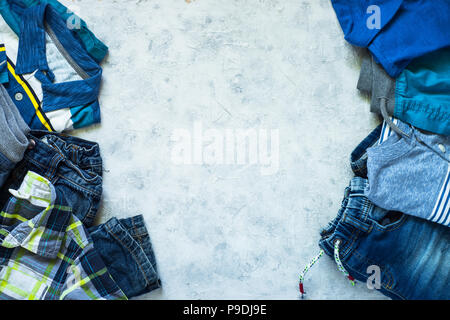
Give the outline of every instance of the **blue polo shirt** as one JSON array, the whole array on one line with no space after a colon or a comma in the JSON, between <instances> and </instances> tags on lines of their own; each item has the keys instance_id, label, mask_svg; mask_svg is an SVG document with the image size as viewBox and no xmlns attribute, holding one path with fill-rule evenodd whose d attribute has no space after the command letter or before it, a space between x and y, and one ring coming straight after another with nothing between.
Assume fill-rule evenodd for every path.
<instances>
[{"instance_id":1,"label":"blue polo shirt","mask_svg":"<svg viewBox=\"0 0 450 320\"><path fill-rule=\"evenodd\" d=\"M100 109L98 99L102 70L98 64L88 53L67 27L65 21L51 5L42 4L28 8L23 12L21 21L18 22L20 27L20 35L19 40L12 30L3 33L3 37L7 37L6 46L8 81L4 85L10 96L17 106L26 123L33 129L55 131L59 132L83 127L100 122ZM2 28L8 28L3 20Z\"/></svg>"}]
</instances>

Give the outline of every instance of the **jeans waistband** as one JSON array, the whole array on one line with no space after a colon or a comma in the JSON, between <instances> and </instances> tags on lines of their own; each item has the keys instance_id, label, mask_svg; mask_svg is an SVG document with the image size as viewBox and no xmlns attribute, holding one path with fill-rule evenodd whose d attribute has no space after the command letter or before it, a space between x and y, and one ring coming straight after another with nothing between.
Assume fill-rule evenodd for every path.
<instances>
[{"instance_id":1,"label":"jeans waistband","mask_svg":"<svg viewBox=\"0 0 450 320\"><path fill-rule=\"evenodd\" d=\"M55 149L63 154L69 160L82 169L88 169L94 171L97 175L102 175L102 160L98 143L89 141L79 138L58 133L53 133L35 130L30 133L30 138L37 138L36 141L46 137L49 144Z\"/></svg>"},{"instance_id":2,"label":"jeans waistband","mask_svg":"<svg viewBox=\"0 0 450 320\"><path fill-rule=\"evenodd\" d=\"M362 234L370 232L373 226L373 222L368 218L375 207L364 195L364 191L369 181L360 177L356 177L351 180L349 187L346 188L341 210L339 212L337 217L330 223L328 227L321 232L321 239L319 242L320 247L329 255L333 256L334 245L337 240L341 240L340 248L341 250L341 258L344 262L346 257L350 255L358 239Z\"/></svg>"},{"instance_id":3,"label":"jeans waistband","mask_svg":"<svg viewBox=\"0 0 450 320\"><path fill-rule=\"evenodd\" d=\"M56 133L50 133L46 131L32 131L28 136L34 146L26 151L24 157L24 161L31 162L42 170L40 174L44 176L51 181L58 176L65 178L100 196L102 192L102 160L98 143Z\"/></svg>"}]
</instances>

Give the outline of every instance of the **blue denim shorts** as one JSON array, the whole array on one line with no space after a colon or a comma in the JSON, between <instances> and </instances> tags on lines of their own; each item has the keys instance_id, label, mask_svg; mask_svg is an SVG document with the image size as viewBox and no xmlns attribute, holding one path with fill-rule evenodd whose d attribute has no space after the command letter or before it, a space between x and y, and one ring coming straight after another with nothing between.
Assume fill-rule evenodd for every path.
<instances>
[{"instance_id":1,"label":"blue denim shorts","mask_svg":"<svg viewBox=\"0 0 450 320\"><path fill-rule=\"evenodd\" d=\"M360 281L365 282L369 279L371 266L377 266L380 271L380 291L385 295L394 299L450 299L450 286L448 266L450 265L450 231L448 227L395 211L388 211L376 206L365 197L364 191L368 183L365 165L367 158L365 150L372 145L378 142L382 127L377 127L355 150L351 156L351 165L356 175L351 181L345 192L341 207L336 218L321 233L321 239L319 245L327 255L333 257L333 249L336 241L340 239L340 259L351 276Z\"/></svg>"},{"instance_id":2,"label":"blue denim shorts","mask_svg":"<svg viewBox=\"0 0 450 320\"><path fill-rule=\"evenodd\" d=\"M17 164L0 190L0 206L3 207L9 197L8 188L17 189L20 185L29 170L33 171L46 178L59 190L63 193L69 206L73 208L75 214L83 223L87 227L92 226L98 210L102 193L102 160L98 144L78 138L45 131L32 131L28 137L32 143L30 148L25 153L23 160Z\"/></svg>"},{"instance_id":3,"label":"blue denim shorts","mask_svg":"<svg viewBox=\"0 0 450 320\"><path fill-rule=\"evenodd\" d=\"M161 287L161 283L158 274L155 256L152 247L149 235L146 228L142 215L138 215L130 218L122 219L113 218L103 224L89 228L89 232L94 242L94 246L97 250L105 263L112 277L128 298L131 298L146 293Z\"/></svg>"}]
</instances>

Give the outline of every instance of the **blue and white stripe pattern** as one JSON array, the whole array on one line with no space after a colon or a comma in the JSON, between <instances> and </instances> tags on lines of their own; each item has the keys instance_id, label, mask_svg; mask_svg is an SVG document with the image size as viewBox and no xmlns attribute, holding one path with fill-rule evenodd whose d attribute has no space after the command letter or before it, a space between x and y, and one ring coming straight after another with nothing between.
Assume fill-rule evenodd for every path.
<instances>
[{"instance_id":1,"label":"blue and white stripe pattern","mask_svg":"<svg viewBox=\"0 0 450 320\"><path fill-rule=\"evenodd\" d=\"M450 207L450 164L449 164L444 182L438 196L436 203L433 210L428 219L434 222L449 226L450 224L450 213L449 215Z\"/></svg>"},{"instance_id":2,"label":"blue and white stripe pattern","mask_svg":"<svg viewBox=\"0 0 450 320\"><path fill-rule=\"evenodd\" d=\"M394 132L391 128L386 121L383 121L383 124L381 133L380 138L378 143L379 145L381 144L389 138ZM391 117L391 121L396 125L398 124L398 119Z\"/></svg>"}]
</instances>

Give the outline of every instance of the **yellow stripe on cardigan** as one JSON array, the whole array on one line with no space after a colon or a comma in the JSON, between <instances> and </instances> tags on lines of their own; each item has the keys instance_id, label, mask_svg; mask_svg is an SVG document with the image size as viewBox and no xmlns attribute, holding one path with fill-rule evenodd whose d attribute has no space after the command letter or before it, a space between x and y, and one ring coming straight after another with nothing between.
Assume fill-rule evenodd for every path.
<instances>
[{"instance_id":1,"label":"yellow stripe on cardigan","mask_svg":"<svg viewBox=\"0 0 450 320\"><path fill-rule=\"evenodd\" d=\"M41 122L50 132L52 131L51 127L45 119L41 112L39 108L40 107L34 96L30 90L27 84L18 76L16 74L14 69L8 61L8 69L13 76L16 80L23 88L31 101L36 111L36 113L38 117Z\"/></svg>"}]
</instances>

